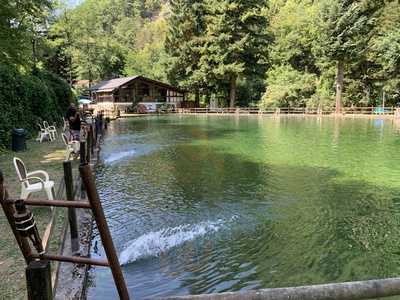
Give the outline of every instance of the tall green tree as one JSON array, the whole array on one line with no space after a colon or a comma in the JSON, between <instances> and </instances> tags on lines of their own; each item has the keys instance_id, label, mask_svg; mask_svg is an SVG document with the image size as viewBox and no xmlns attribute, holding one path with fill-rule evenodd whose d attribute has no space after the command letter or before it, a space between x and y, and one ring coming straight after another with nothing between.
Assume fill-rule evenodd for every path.
<instances>
[{"instance_id":1,"label":"tall green tree","mask_svg":"<svg viewBox=\"0 0 400 300\"><path fill-rule=\"evenodd\" d=\"M168 76L171 82L180 86L185 89L195 91L195 99L198 103L201 90L207 88L207 75L201 67L200 62L205 41L206 25L205 19L207 13L207 9L205 1L183 0L170 0L171 14L168 20L169 27L166 39L165 46L166 50L170 57L169 61L170 65Z\"/></svg>"},{"instance_id":2,"label":"tall green tree","mask_svg":"<svg viewBox=\"0 0 400 300\"><path fill-rule=\"evenodd\" d=\"M342 103L342 95L345 69L345 65L360 59L367 49L368 43L374 34L379 14L384 6L384 0L323 0L320 4L319 19L317 19L319 26L319 30L317 36L316 51L330 62L335 62L337 70L336 77L336 112L340 112Z\"/></svg>"},{"instance_id":3,"label":"tall green tree","mask_svg":"<svg viewBox=\"0 0 400 300\"><path fill-rule=\"evenodd\" d=\"M368 61L376 66L370 75L371 79L375 84L383 89L380 91L382 99L384 92L387 104L396 105L400 100L400 80L398 76L400 69L400 60L399 56L400 46L400 30L397 28L400 21L400 3L397 1L389 1L386 5L379 19L378 26L376 33L369 44L370 50L368 54Z\"/></svg>"},{"instance_id":4,"label":"tall green tree","mask_svg":"<svg viewBox=\"0 0 400 300\"><path fill-rule=\"evenodd\" d=\"M57 21L53 23L50 27L47 39L47 56L44 62L45 68L53 73L58 75L63 78L72 86L73 79L76 77L76 68L73 63L73 58L72 54L73 48L73 26L71 18L71 12L64 8L57 18Z\"/></svg>"},{"instance_id":5,"label":"tall green tree","mask_svg":"<svg viewBox=\"0 0 400 300\"><path fill-rule=\"evenodd\" d=\"M268 70L266 83L267 89L262 99L261 105L264 107L271 106L304 106L308 105L308 100L317 90L317 86L320 82L316 79L321 75L313 49L313 42L316 30L315 21L318 11L318 6L307 0L272 0L270 3L269 15L270 23L269 30L273 38L270 48L270 66Z\"/></svg>"},{"instance_id":6,"label":"tall green tree","mask_svg":"<svg viewBox=\"0 0 400 300\"><path fill-rule=\"evenodd\" d=\"M236 99L237 83L238 77L258 73L264 73L265 71L268 40L268 36L266 32L268 21L265 11L267 4L265 0L256 0L252 1L242 0L207 0L209 13L206 19L207 23L207 28L204 55L201 60L201 68L207 69L213 79L217 81L225 81L229 82L229 106L234 108Z\"/></svg>"}]
</instances>

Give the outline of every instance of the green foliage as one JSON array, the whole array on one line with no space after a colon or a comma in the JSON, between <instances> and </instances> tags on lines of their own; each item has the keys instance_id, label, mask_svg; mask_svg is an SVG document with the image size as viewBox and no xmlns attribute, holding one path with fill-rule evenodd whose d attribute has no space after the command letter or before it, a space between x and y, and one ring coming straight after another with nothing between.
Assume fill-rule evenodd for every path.
<instances>
[{"instance_id":1,"label":"green foliage","mask_svg":"<svg viewBox=\"0 0 400 300\"><path fill-rule=\"evenodd\" d=\"M262 96L265 92L265 81L263 77L259 76L248 76L243 78L239 79L237 87L237 96L236 105L242 107L253 106L257 106Z\"/></svg>"},{"instance_id":2,"label":"green foliage","mask_svg":"<svg viewBox=\"0 0 400 300\"><path fill-rule=\"evenodd\" d=\"M172 83L176 84L186 89L194 91L198 93L200 90L207 89L207 79L206 70L202 69L201 59L203 56L205 41L204 36L206 28L205 18L207 13L207 9L205 1L181 0L171 0L171 14L168 20L168 32L166 37L165 48L170 57L169 64L168 77Z\"/></svg>"},{"instance_id":3,"label":"green foliage","mask_svg":"<svg viewBox=\"0 0 400 300\"><path fill-rule=\"evenodd\" d=\"M266 33L267 25L267 19L264 13L266 2L262 0L254 1L208 0L202 1L176 0L171 2L172 14L169 22L170 28L168 33L166 46L168 52L172 57L169 75L173 82L178 82L182 86L197 92L212 93L218 98L220 94L226 94L226 89L232 93L236 92L237 79L244 80L256 74L262 77L266 69L266 46L268 41ZM231 94L231 105L233 99Z\"/></svg>"},{"instance_id":4,"label":"green foliage","mask_svg":"<svg viewBox=\"0 0 400 300\"><path fill-rule=\"evenodd\" d=\"M166 21L164 18L160 18L152 22L146 21L141 29L137 33L137 47L133 50L127 53L125 63L124 73L130 76L139 74L154 79L162 81L168 81L167 79L168 57L164 45L167 27Z\"/></svg>"},{"instance_id":5,"label":"green foliage","mask_svg":"<svg viewBox=\"0 0 400 300\"><path fill-rule=\"evenodd\" d=\"M344 105L376 105L377 95L381 93L382 79L389 76L393 78L393 74L382 71L383 60L379 58L389 45L379 47L376 38L382 35L382 27L384 33L394 29L400 15L399 11L395 12L399 5L389 1L385 6L383 1L359 1L323 0L319 1L297 0L271 0L269 14L271 21L270 30L274 40L270 49L271 67L267 72L267 79L278 68L282 65L289 65L294 69L304 74L305 78L310 73L317 77L315 91L305 105L316 107L320 105L325 106L331 106L334 99L337 64L340 60L344 73L344 85L342 101ZM304 100L300 97L293 105L304 106ZM385 84L385 88L389 90L389 84ZM269 98L264 96L263 103ZM379 55L377 48L381 51Z\"/></svg>"},{"instance_id":6,"label":"green foliage","mask_svg":"<svg viewBox=\"0 0 400 300\"><path fill-rule=\"evenodd\" d=\"M300 71L308 70L318 74L318 68L316 65L316 58L314 55L313 42L317 28L315 22L318 10L316 5L312 5L307 1L287 0L284 4L279 1L272 1L271 5L270 14L271 21L270 30L274 38L274 41L270 48L270 56L272 64L276 65L289 64L294 68Z\"/></svg>"},{"instance_id":7,"label":"green foliage","mask_svg":"<svg viewBox=\"0 0 400 300\"><path fill-rule=\"evenodd\" d=\"M54 75L44 72L37 73L37 76L22 74L16 70L13 66L2 64L0 67L0 109L3 113L0 116L0 147L8 147L10 143L10 132L12 128L20 127L24 128L33 133L35 129L35 124L40 120L46 120L50 122L60 122L62 115L71 101L73 100L70 88L66 83Z\"/></svg>"},{"instance_id":8,"label":"green foliage","mask_svg":"<svg viewBox=\"0 0 400 300\"><path fill-rule=\"evenodd\" d=\"M366 47L374 32L375 26L382 8L384 7L384 0L354 0L350 1L340 0L324 0L320 2L320 7L317 22L320 27L317 33L316 46L316 50L329 59L336 60L341 60L348 61L359 58L367 49Z\"/></svg>"},{"instance_id":9,"label":"green foliage","mask_svg":"<svg viewBox=\"0 0 400 300\"><path fill-rule=\"evenodd\" d=\"M393 105L400 101L400 80L398 76L400 69L400 31L397 27L400 21L400 5L398 1L371 0L257 0L253 1L237 0L144 0L85 0L73 8L60 8L54 15L55 0L0 1L0 63L11 63L27 73L33 69L46 70L56 74L70 83L75 79L88 79L92 82L112 77L142 75L177 85L192 92L188 98L206 103L215 98L222 105L252 105L333 106L336 82L344 105L380 105L384 91L387 105ZM43 89L41 97L55 97L51 79ZM343 83L336 78L338 70L344 73ZM37 87L39 83L26 83ZM35 41L34 52L31 41ZM37 60L32 61L33 53Z\"/></svg>"},{"instance_id":10,"label":"green foliage","mask_svg":"<svg viewBox=\"0 0 400 300\"><path fill-rule=\"evenodd\" d=\"M165 79L166 70L164 65L165 57L164 43L166 28L166 22L164 16L166 10L162 1L150 0L146 1L122 0L86 0L73 9L66 9L52 26L53 44L63 48L59 62L63 69L68 69L68 76L80 79L88 79L92 82L104 79L126 75L143 75L158 79ZM66 61L70 66L64 66Z\"/></svg>"},{"instance_id":11,"label":"green foliage","mask_svg":"<svg viewBox=\"0 0 400 300\"><path fill-rule=\"evenodd\" d=\"M41 39L41 32L44 28L46 18L52 6L53 1L49 0L14 0L10 1L4 0L0 0L0 63L11 63L24 66L28 65L32 65L31 56L32 58L32 42L33 40L37 42Z\"/></svg>"},{"instance_id":12,"label":"green foliage","mask_svg":"<svg viewBox=\"0 0 400 300\"><path fill-rule=\"evenodd\" d=\"M334 100L335 96L331 86L332 79L321 76L316 82L315 93L311 95L309 99L306 100L306 106L310 108L319 109L317 108L324 109L333 109L335 104Z\"/></svg>"},{"instance_id":13,"label":"green foliage","mask_svg":"<svg viewBox=\"0 0 400 300\"><path fill-rule=\"evenodd\" d=\"M287 65L279 66L269 71L267 81L267 90L262 99L262 107L288 107L299 106L304 107L309 99L314 93L316 89L317 78L314 74L306 73L298 71Z\"/></svg>"}]
</instances>

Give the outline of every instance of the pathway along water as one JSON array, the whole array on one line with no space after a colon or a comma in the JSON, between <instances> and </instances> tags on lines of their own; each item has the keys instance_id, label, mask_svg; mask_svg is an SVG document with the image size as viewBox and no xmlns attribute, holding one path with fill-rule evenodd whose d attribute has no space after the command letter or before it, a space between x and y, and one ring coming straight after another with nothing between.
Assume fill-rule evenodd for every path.
<instances>
[{"instance_id":1,"label":"pathway along water","mask_svg":"<svg viewBox=\"0 0 400 300\"><path fill-rule=\"evenodd\" d=\"M102 157L97 172L97 184L130 292L137 298L206 293L392 277L399 274L400 252L400 126L390 120L351 119L306 117L210 116L169 116L139 118L115 121L109 129L102 151ZM110 272L102 267L93 270L93 286L89 288L89 299L112 299L117 295ZM96 235L92 252L93 257L105 257Z\"/></svg>"}]
</instances>

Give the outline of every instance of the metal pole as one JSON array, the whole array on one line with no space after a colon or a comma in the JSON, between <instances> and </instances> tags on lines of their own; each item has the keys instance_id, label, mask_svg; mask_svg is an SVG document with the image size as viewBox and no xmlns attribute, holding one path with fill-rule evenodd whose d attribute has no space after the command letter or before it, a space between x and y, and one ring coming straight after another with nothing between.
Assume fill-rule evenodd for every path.
<instances>
[{"instance_id":1,"label":"metal pole","mask_svg":"<svg viewBox=\"0 0 400 300\"><path fill-rule=\"evenodd\" d=\"M85 164L80 166L79 169L83 183L84 183L87 194L88 199L91 205L92 209L106 255L111 269L115 284L117 288L120 298L121 299L125 300L129 299L129 295L117 255L103 210L95 185L91 169L89 165Z\"/></svg>"},{"instance_id":2,"label":"metal pole","mask_svg":"<svg viewBox=\"0 0 400 300\"><path fill-rule=\"evenodd\" d=\"M50 262L47 260L38 260L30 262L26 270L27 289L28 295L28 300L52 300L53 298L52 292L51 275Z\"/></svg>"},{"instance_id":3,"label":"metal pole","mask_svg":"<svg viewBox=\"0 0 400 300\"><path fill-rule=\"evenodd\" d=\"M8 203L8 193L4 185L4 179L2 171L0 169L0 201L2 208L11 228L16 239L18 245L23 255L27 264L31 261L31 249L29 243L26 239L21 237L17 231L15 226L14 217L15 210L14 206Z\"/></svg>"},{"instance_id":4,"label":"metal pole","mask_svg":"<svg viewBox=\"0 0 400 300\"><path fill-rule=\"evenodd\" d=\"M38 199L28 199L24 200L25 205L40 206L48 206L59 207L63 207L70 208L68 207L79 208L90 209L91 207L90 203L85 201L74 201L74 202L63 200L58 200ZM15 202L20 199L7 199L3 201L5 205L9 206L15 203Z\"/></svg>"},{"instance_id":5,"label":"metal pole","mask_svg":"<svg viewBox=\"0 0 400 300\"><path fill-rule=\"evenodd\" d=\"M107 260L94 259L92 258L76 256L67 256L51 254L44 254L40 256L40 255L36 254L32 254L32 258L38 258L45 259L53 261L67 262L79 264L84 264L100 266L109 267L109 264Z\"/></svg>"},{"instance_id":6,"label":"metal pole","mask_svg":"<svg viewBox=\"0 0 400 300\"><path fill-rule=\"evenodd\" d=\"M79 241L78 225L76 212L75 208L70 207L72 208L68 208L68 219L70 228L71 244L71 250L73 255L79 254L80 250ZM68 201L74 201L73 181L72 166L72 161L63 161L64 174L64 178L66 191L66 196Z\"/></svg>"},{"instance_id":7,"label":"metal pole","mask_svg":"<svg viewBox=\"0 0 400 300\"><path fill-rule=\"evenodd\" d=\"M382 98L382 102L383 112L384 114L385 104L385 90L383 89L382 95L383 93Z\"/></svg>"}]
</instances>

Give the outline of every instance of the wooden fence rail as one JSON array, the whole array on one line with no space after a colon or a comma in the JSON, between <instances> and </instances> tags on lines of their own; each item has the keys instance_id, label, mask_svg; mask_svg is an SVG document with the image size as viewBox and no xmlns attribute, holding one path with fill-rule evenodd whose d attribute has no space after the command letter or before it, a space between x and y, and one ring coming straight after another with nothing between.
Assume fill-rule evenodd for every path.
<instances>
[{"instance_id":1,"label":"wooden fence rail","mask_svg":"<svg viewBox=\"0 0 400 300\"><path fill-rule=\"evenodd\" d=\"M180 108L176 109L175 113L190 114L256 114L260 115L269 114L313 114L317 115L330 114L335 114L335 109L306 108L286 107L265 109L256 107L238 107L236 108ZM341 109L341 114L356 114L379 115L391 115L400 114L399 108L393 107L345 107Z\"/></svg>"}]
</instances>

